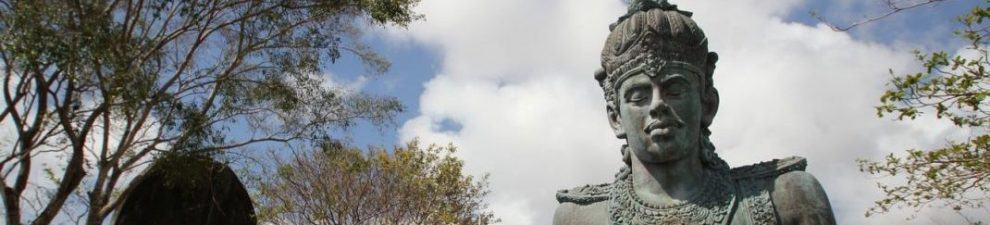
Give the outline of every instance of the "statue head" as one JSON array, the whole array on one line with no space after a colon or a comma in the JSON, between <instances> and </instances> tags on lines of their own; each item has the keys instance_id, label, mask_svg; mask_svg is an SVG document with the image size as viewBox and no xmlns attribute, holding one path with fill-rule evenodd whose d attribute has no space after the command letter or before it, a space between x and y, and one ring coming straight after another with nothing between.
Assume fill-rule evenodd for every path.
<instances>
[{"instance_id":1,"label":"statue head","mask_svg":"<svg viewBox=\"0 0 990 225\"><path fill-rule=\"evenodd\" d=\"M622 151L625 164L630 164L631 153L645 163L662 163L697 155L705 167L716 169L728 169L727 165L714 152L714 147L708 139L710 132L708 128L716 114L719 100L717 92L712 83L712 75L718 58L716 53L708 51L706 36L692 19L690 12L681 11L664 0L632 0L628 13L610 26L611 30L601 54L602 67L594 74L605 94L609 121L617 137L628 141Z\"/></svg>"}]
</instances>

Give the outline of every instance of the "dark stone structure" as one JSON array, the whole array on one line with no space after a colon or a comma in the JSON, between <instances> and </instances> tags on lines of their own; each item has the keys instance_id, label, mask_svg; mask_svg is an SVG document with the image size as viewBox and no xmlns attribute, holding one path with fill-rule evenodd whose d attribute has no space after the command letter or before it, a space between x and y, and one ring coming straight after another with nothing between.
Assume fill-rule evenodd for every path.
<instances>
[{"instance_id":1,"label":"dark stone structure","mask_svg":"<svg viewBox=\"0 0 990 225\"><path fill-rule=\"evenodd\" d=\"M257 224L251 199L247 191L234 172L227 166L205 158L192 158L182 157L179 159L159 160L142 174L135 178L130 187L124 191L125 199L117 209L113 219L113 225L252 225Z\"/></svg>"}]
</instances>

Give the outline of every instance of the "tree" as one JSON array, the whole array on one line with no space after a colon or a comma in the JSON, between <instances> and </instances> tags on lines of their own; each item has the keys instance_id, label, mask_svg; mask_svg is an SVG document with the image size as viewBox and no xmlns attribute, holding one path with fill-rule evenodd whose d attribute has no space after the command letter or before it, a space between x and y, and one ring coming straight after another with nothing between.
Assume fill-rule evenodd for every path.
<instances>
[{"instance_id":1,"label":"tree","mask_svg":"<svg viewBox=\"0 0 990 225\"><path fill-rule=\"evenodd\" d=\"M362 43L360 30L369 25L404 25L420 17L409 9L419 0L86 0L0 0L0 56L3 80L0 122L13 133L13 139L0 150L0 177L6 224L50 224L59 214L89 224L101 224L119 202L116 193L126 182L126 176L154 156L164 153L212 155L254 144L269 142L313 142L327 139L334 130L345 129L358 120L368 120L376 124L387 124L402 107L396 99L336 89L327 85L322 74L332 62L347 54L360 58L370 74L383 74L390 64ZM41 182L32 172L42 170L38 157L46 153L61 161L53 168L46 168L53 187L34 185ZM82 205L83 211L73 215L64 208L69 200ZM31 188L41 194L33 196L24 195ZM24 211L27 205L36 211Z\"/></svg>"},{"instance_id":2,"label":"tree","mask_svg":"<svg viewBox=\"0 0 990 225\"><path fill-rule=\"evenodd\" d=\"M254 180L258 192L255 198L258 206L259 221L275 224L311 224L334 225L385 224L460 224L469 225L492 224L498 221L487 211L482 199L487 195L487 175L479 179L462 173L463 162L450 154L456 152L456 147L431 145L423 148L415 140L404 147L396 147L390 153L382 149L366 151L333 143L326 144L313 151L300 151L284 160L276 160L277 171L269 171Z\"/></svg>"},{"instance_id":3,"label":"tree","mask_svg":"<svg viewBox=\"0 0 990 225\"><path fill-rule=\"evenodd\" d=\"M955 140L942 147L924 150L910 149L904 154L891 154L879 161L859 160L861 171L875 175L904 177L905 182L892 184L877 184L885 194L866 214L886 213L891 207L906 207L918 209L934 206L946 206L958 211L969 208L980 209L990 198L990 135L987 131L990 126L990 102L987 98L990 94L990 74L987 70L990 65L990 50L988 44L990 40L990 24L985 20L990 19L990 1L986 1L958 19L965 27L954 34L967 41L966 53L954 56L944 50L931 53L916 52L917 58L923 68L922 72L898 75L891 71L892 78L889 87L880 98L880 105L876 107L879 117L892 116L900 120L912 120L925 113L932 113L939 119L949 120L960 129L970 130L975 135L967 140ZM938 1L928 1L916 4L929 4ZM981 222L969 221L975 225ZM875 21L871 19L864 22Z\"/></svg>"}]
</instances>

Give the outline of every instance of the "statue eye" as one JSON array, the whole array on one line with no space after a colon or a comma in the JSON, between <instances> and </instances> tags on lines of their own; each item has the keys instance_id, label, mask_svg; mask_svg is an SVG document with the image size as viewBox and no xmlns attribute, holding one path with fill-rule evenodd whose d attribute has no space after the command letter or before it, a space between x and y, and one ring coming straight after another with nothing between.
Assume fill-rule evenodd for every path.
<instances>
[{"instance_id":1,"label":"statue eye","mask_svg":"<svg viewBox=\"0 0 990 225\"><path fill-rule=\"evenodd\" d=\"M630 89L627 95L627 102L636 103L643 103L647 101L650 97L651 93L650 89L647 87L638 87L636 88Z\"/></svg>"},{"instance_id":2,"label":"statue eye","mask_svg":"<svg viewBox=\"0 0 990 225\"><path fill-rule=\"evenodd\" d=\"M688 91L687 84L684 80L680 79L675 79L677 80L673 80L664 87L664 94L667 96L673 97L677 97L687 92Z\"/></svg>"}]
</instances>

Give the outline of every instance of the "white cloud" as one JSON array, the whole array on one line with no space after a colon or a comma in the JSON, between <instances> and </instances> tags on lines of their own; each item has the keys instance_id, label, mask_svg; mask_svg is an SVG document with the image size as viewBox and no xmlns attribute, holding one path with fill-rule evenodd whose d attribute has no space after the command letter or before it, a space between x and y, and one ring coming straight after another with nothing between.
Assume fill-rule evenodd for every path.
<instances>
[{"instance_id":1,"label":"white cloud","mask_svg":"<svg viewBox=\"0 0 990 225\"><path fill-rule=\"evenodd\" d=\"M309 74L309 78L319 81L324 87L333 90L338 94L345 96L349 96L359 92L367 85L368 80L369 80L367 76L359 76L352 80L345 80L333 74L329 73L312 73L314 74Z\"/></svg>"},{"instance_id":2,"label":"white cloud","mask_svg":"<svg viewBox=\"0 0 990 225\"><path fill-rule=\"evenodd\" d=\"M606 122L602 94L591 74L599 65L598 56L610 23L626 11L621 1L581 0L555 0L539 1L517 0L487 1L425 0L418 10L427 16L426 21L412 25L406 32L392 34L399 39L408 38L438 48L443 55L442 66L420 98L420 115L404 124L401 131L403 141L419 136L425 142L456 143L470 173L490 173L492 193L489 204L505 224L549 224L555 205L555 190L582 184L608 182L620 165L618 148L622 141L615 139ZM809 170L823 182L840 224L870 224L903 223L904 211L878 217L864 218L862 213L880 196L872 178L859 172L854 160L858 158L873 158L912 147L940 146L951 132L951 125L929 118L907 123L877 118L873 107L886 84L888 68L903 72L909 71L913 62L909 49L855 40L845 33L837 33L822 25L814 26L785 22L780 19L801 2L796 0L766 1L751 0L713 1L676 1L682 9L696 12L694 17L709 37L711 48L721 55L714 83L721 93L721 105L713 127L713 140L723 158L735 166L795 155L809 158ZM940 219L928 213L910 223L926 223ZM447 121L459 124L460 130L445 130L441 124Z\"/></svg>"}]
</instances>

